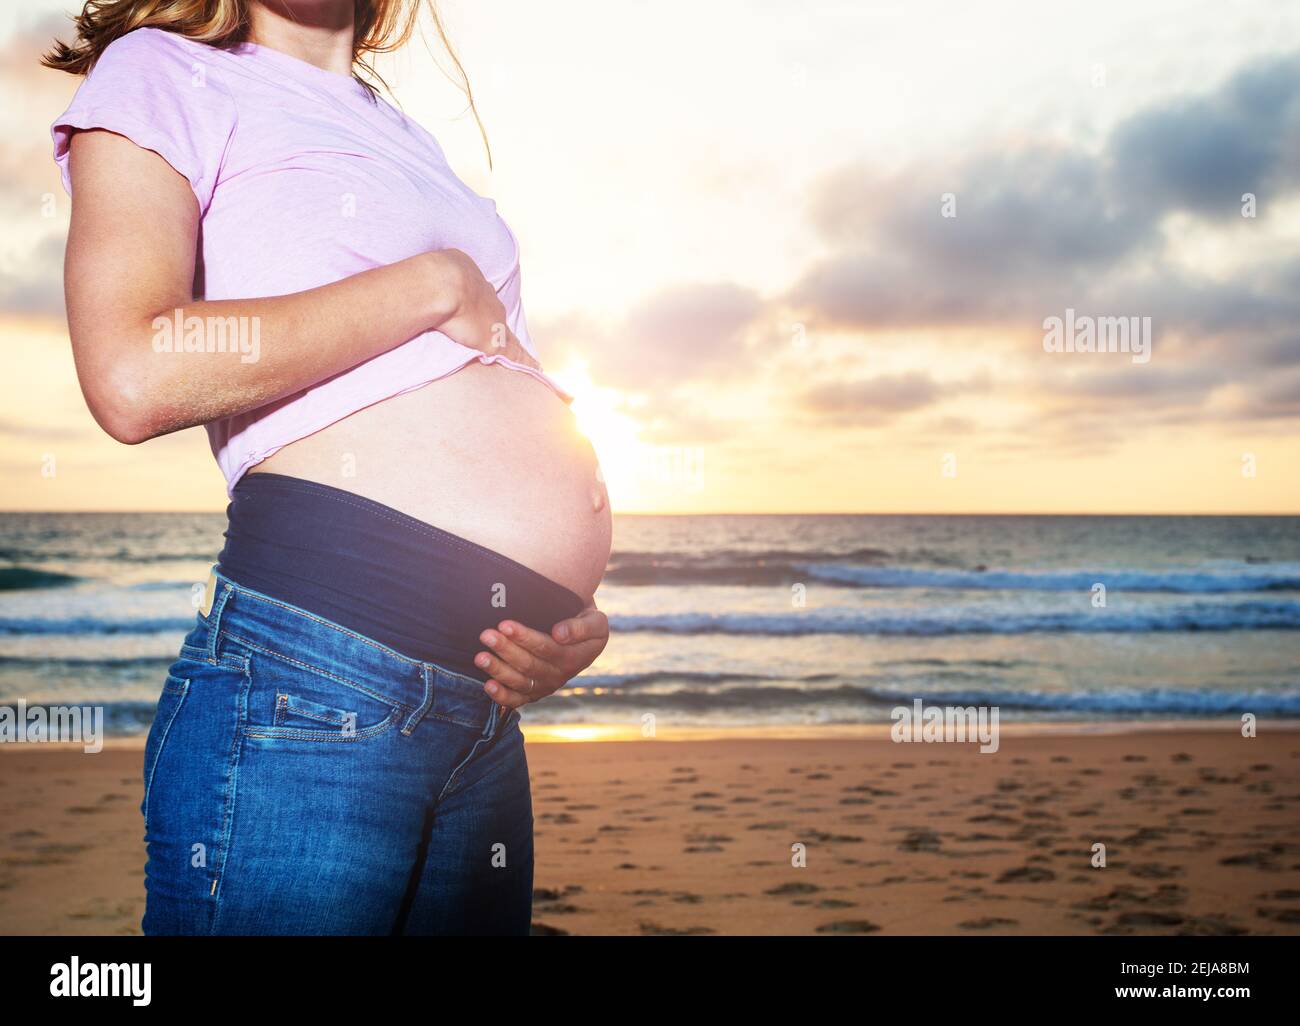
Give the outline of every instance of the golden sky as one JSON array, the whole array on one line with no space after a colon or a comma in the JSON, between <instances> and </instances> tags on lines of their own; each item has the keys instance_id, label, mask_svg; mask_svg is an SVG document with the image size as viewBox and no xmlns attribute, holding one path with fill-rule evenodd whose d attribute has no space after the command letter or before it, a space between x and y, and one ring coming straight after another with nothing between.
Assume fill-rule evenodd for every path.
<instances>
[{"instance_id":1,"label":"golden sky","mask_svg":"<svg viewBox=\"0 0 1300 1026\"><path fill-rule=\"evenodd\" d=\"M577 394L575 410L599 450L617 512L1300 512L1296 430L1300 415L1300 32L1300 7L1272 2L1151 2L1035 3L667 2L461 3L442 4L493 144L493 172L462 102L420 42L381 66L402 106L439 137L453 165L478 192L492 196L522 242L525 306L546 367ZM34 63L72 4L33 2L0 11L0 127L7 142L0 163L0 337L7 373L0 377L0 509L222 509L225 488L200 430L125 448L100 433L86 412L75 382L62 313L60 272L68 209L50 154L48 125L67 103L76 82ZM1150 317L1150 361L1121 353L1046 353L1043 322L1070 309L1085 318Z\"/></svg>"}]
</instances>

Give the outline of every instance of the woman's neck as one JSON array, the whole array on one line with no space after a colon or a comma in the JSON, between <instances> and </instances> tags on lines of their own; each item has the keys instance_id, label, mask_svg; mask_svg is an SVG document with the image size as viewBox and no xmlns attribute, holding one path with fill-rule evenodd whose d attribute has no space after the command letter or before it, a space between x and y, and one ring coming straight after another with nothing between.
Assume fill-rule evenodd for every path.
<instances>
[{"instance_id":1,"label":"woman's neck","mask_svg":"<svg viewBox=\"0 0 1300 1026\"><path fill-rule=\"evenodd\" d=\"M248 41L289 55L328 71L349 76L352 72L354 43L354 6L352 0L316 0L310 3L299 0L266 0L250 5Z\"/></svg>"}]
</instances>

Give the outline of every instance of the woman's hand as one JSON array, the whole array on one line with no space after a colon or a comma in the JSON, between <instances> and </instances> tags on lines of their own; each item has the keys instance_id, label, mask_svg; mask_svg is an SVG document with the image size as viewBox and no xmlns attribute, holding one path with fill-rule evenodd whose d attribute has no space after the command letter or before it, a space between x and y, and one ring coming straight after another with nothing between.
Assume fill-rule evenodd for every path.
<instances>
[{"instance_id":1,"label":"woman's hand","mask_svg":"<svg viewBox=\"0 0 1300 1026\"><path fill-rule=\"evenodd\" d=\"M548 697L593 663L604 649L609 639L608 618L592 604L574 618L556 624L549 635L510 620L502 621L496 630L489 629L482 632L479 639L492 651L479 653L475 660L477 666L492 675L484 689L499 705L514 708Z\"/></svg>"},{"instance_id":2,"label":"woman's hand","mask_svg":"<svg viewBox=\"0 0 1300 1026\"><path fill-rule=\"evenodd\" d=\"M452 297L445 308L446 316L433 326L461 345L492 355L500 355L514 362L540 370L540 365L525 349L507 325L507 313L494 288L471 258L458 249L446 249L431 254L438 259L438 293Z\"/></svg>"}]
</instances>

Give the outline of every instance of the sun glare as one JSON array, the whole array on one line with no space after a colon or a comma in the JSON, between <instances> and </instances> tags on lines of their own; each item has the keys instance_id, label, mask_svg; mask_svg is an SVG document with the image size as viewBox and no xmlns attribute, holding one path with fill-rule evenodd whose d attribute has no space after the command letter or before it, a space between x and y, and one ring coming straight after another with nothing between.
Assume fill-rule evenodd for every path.
<instances>
[{"instance_id":1,"label":"sun glare","mask_svg":"<svg viewBox=\"0 0 1300 1026\"><path fill-rule=\"evenodd\" d=\"M596 452L610 497L611 508L617 509L635 498L640 490L638 470L645 462L646 446L638 437L639 425L627 409L627 400L619 390L599 385L591 377L588 366L584 361L574 360L561 371L547 373L575 397L571 407L579 430L591 443Z\"/></svg>"}]
</instances>

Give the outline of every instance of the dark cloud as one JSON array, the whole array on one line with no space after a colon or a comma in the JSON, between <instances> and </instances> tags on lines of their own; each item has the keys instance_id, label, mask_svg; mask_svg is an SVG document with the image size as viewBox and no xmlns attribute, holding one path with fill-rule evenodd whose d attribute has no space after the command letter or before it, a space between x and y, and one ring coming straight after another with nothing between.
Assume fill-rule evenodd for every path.
<instances>
[{"instance_id":1,"label":"dark cloud","mask_svg":"<svg viewBox=\"0 0 1300 1026\"><path fill-rule=\"evenodd\" d=\"M1300 183L1300 56L1245 70L1208 97L1142 112L1119 124L1100 154L1038 143L974 154L948 168L914 168L884 180L861 168L842 169L826 179L812 198L809 216L836 251L793 286L789 299L825 324L863 328L973 324L1015 325L1033 322L1068 305L1080 309L1103 302L1112 313L1114 288L1138 301L1132 312L1147 314L1174 306L1181 312L1190 293L1215 293L1197 302L1200 321L1241 323L1240 317L1294 315L1295 289L1262 296L1246 282L1192 282L1160 268L1161 220L1174 210L1240 214L1242 192L1268 189L1270 201ZM953 193L956 216L943 217L943 195ZM1144 292L1134 297L1133 278L1145 275ZM1263 305L1261 310L1240 309L1238 298Z\"/></svg>"},{"instance_id":2,"label":"dark cloud","mask_svg":"<svg viewBox=\"0 0 1300 1026\"><path fill-rule=\"evenodd\" d=\"M1241 217L1241 195L1252 192L1265 204L1277 194L1292 191L1300 182L1300 54L1263 61L1236 74L1217 92L1201 97L1180 100L1133 116L1117 127L1107 146L1111 177L1123 189L1132 209L1150 218L1170 209L1183 209L1218 218Z\"/></svg>"},{"instance_id":3,"label":"dark cloud","mask_svg":"<svg viewBox=\"0 0 1300 1026\"><path fill-rule=\"evenodd\" d=\"M1113 362L1105 355L1100 360L1112 363L1107 369L1094 369L1064 377L1060 375L1046 375L1037 382L1043 391L1062 395L1106 399L1125 399L1182 397L1201 398L1223 383L1223 378L1212 369L1201 367L1174 367L1165 369L1148 365L1132 365L1124 356L1116 356ZM1051 359L1061 359L1060 355L1053 355Z\"/></svg>"},{"instance_id":4,"label":"dark cloud","mask_svg":"<svg viewBox=\"0 0 1300 1026\"><path fill-rule=\"evenodd\" d=\"M1232 384L1255 396L1257 417L1300 414L1300 395L1277 382L1300 363L1300 253L1265 255L1228 275L1202 276L1168 261L1167 217L1179 212L1249 234L1262 226L1275 202L1300 190L1300 54L1257 61L1206 94L1141 110L1119 124L1095 153L1076 147L1021 142L1013 148L990 146L946 167L915 167L885 178L862 166L846 167L825 178L811 198L808 216L832 251L793 286L785 300L815 328L866 331L955 327L986 329L1007 350L1029 360L1039 354L1043 319L1073 308L1079 315L1151 317L1153 340L1151 365L1081 367L1064 356L1035 374L1036 388L1074 403L1125 404L1138 416L1199 417L1214 390ZM827 388L808 408L842 420L858 394L866 414L883 399L875 389L847 385ZM921 383L897 381L901 406L922 401ZM1241 217L1241 196L1250 191L1260 198L1257 220ZM956 217L943 217L944 194L953 194Z\"/></svg>"}]
</instances>

